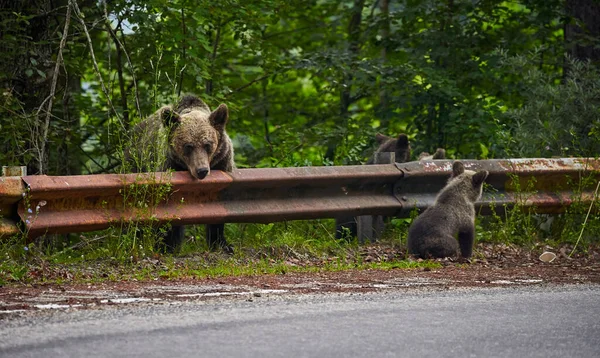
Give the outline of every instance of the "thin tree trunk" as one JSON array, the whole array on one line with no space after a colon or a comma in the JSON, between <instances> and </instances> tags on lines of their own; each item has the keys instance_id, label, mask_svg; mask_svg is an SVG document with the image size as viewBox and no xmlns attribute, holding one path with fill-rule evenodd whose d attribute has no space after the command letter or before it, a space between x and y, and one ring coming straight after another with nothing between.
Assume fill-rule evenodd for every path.
<instances>
[{"instance_id":1,"label":"thin tree trunk","mask_svg":"<svg viewBox=\"0 0 600 358\"><path fill-rule=\"evenodd\" d=\"M106 25L111 38L112 39L116 49L116 68L119 86L121 100L121 104L123 115L123 121L125 126L124 130L128 131L130 124L129 112L127 94L124 76L123 73L123 64L122 53L123 51L120 45L119 41L117 37L116 30L112 28L109 22L107 22ZM119 27L117 25L117 30Z\"/></svg>"},{"instance_id":2,"label":"thin tree trunk","mask_svg":"<svg viewBox=\"0 0 600 358\"><path fill-rule=\"evenodd\" d=\"M215 65L216 60L221 37L221 29L222 25L217 23L217 28L215 34L215 38L213 42L213 50L210 59L211 63L210 64L211 78L207 81L206 86L205 93L210 96L214 95L213 94L214 86L214 79L216 66Z\"/></svg>"},{"instance_id":3,"label":"thin tree trunk","mask_svg":"<svg viewBox=\"0 0 600 358\"><path fill-rule=\"evenodd\" d=\"M19 42L10 47L1 49L0 74L2 78L1 86L7 90L19 105L18 119L23 124L27 123L28 128L23 127L23 132L18 134L23 135L25 130L30 132L24 145L16 155L20 165L27 165L27 173L32 174L38 174L44 169L42 164L47 156L47 147L40 148L40 136L44 125L39 114L42 107L47 103L54 66L52 60L53 48L56 44L51 41L51 26L60 26L60 24L54 24L49 14L53 8L51 0L26 0L22 1L2 0L0 6L2 25L0 37L4 38L5 33L15 37ZM29 17L28 23L17 23L15 14ZM27 157L26 153L34 153L33 158L26 162ZM17 148L7 148L12 151Z\"/></svg>"},{"instance_id":4,"label":"thin tree trunk","mask_svg":"<svg viewBox=\"0 0 600 358\"><path fill-rule=\"evenodd\" d=\"M360 50L360 42L362 15L363 7L364 9L365 0L355 0L351 13L347 29L348 41L348 51L350 54L350 58L354 60L357 58ZM340 117L342 121L342 126L347 128L349 116L348 110L350 106L354 101L352 97L352 83L354 78L350 70L349 72L343 75L342 84L340 92ZM340 138L335 138L330 141L325 155L325 159L332 162L334 160L336 148Z\"/></svg>"},{"instance_id":5,"label":"thin tree trunk","mask_svg":"<svg viewBox=\"0 0 600 358\"><path fill-rule=\"evenodd\" d=\"M381 33L382 39L381 58L384 65L386 64L388 55L390 36L389 5L389 0L381 0L380 3L381 16L383 19L383 27ZM386 129L389 125L390 115L388 107L388 94L384 83L380 83L380 91L379 96L380 100L379 107L379 116L381 120L381 127Z\"/></svg>"},{"instance_id":6,"label":"thin tree trunk","mask_svg":"<svg viewBox=\"0 0 600 358\"><path fill-rule=\"evenodd\" d=\"M182 91L185 68L187 61L186 53L187 43L186 39L187 39L186 27L185 18L185 2L183 2L181 9L182 31L183 36L182 39L182 68L179 77L179 81L177 91L177 97L181 96L181 91Z\"/></svg>"},{"instance_id":7,"label":"thin tree trunk","mask_svg":"<svg viewBox=\"0 0 600 358\"><path fill-rule=\"evenodd\" d=\"M54 97L56 93L56 87L60 72L60 68L63 61L62 53L65 46L70 24L71 11L71 7L69 4L66 11L65 22L56 60L49 94L47 98L47 108L45 112L44 120L41 124L41 132L36 133L36 136L39 136L37 150L38 148L38 164L39 174L45 174L48 170L48 155L46 151L46 146L48 142L48 134L52 112ZM37 112L38 116L42 112L41 105Z\"/></svg>"},{"instance_id":8,"label":"thin tree trunk","mask_svg":"<svg viewBox=\"0 0 600 358\"><path fill-rule=\"evenodd\" d=\"M589 60L597 66L600 66L600 2L593 0L567 0L565 9L568 17L564 32L566 48L567 52L574 58L581 60Z\"/></svg>"},{"instance_id":9,"label":"thin tree trunk","mask_svg":"<svg viewBox=\"0 0 600 358\"><path fill-rule=\"evenodd\" d=\"M270 155L273 156L273 147L271 141L269 127L269 114L268 97L268 93L267 89L268 85L268 79L264 79L262 82L262 97L263 117L263 121L265 137L265 140L270 152Z\"/></svg>"},{"instance_id":10,"label":"thin tree trunk","mask_svg":"<svg viewBox=\"0 0 600 358\"><path fill-rule=\"evenodd\" d=\"M62 123L64 124L60 129L57 135L62 140L58 143L55 155L57 158L52 158L57 164L56 168L53 172L57 175L80 175L82 170L80 148L81 142L80 115L73 100L75 94L80 93L81 89L81 80L79 76L74 74L66 74L65 81L65 91L63 96L61 109Z\"/></svg>"}]
</instances>

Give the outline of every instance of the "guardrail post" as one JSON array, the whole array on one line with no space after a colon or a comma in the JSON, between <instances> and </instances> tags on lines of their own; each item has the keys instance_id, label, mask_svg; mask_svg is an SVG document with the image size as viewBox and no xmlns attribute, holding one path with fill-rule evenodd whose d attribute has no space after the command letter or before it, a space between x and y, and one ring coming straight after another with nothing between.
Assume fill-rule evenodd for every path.
<instances>
[{"instance_id":1,"label":"guardrail post","mask_svg":"<svg viewBox=\"0 0 600 358\"><path fill-rule=\"evenodd\" d=\"M24 192L23 181L22 183L21 177L27 174L27 166L2 166L2 175L0 178L0 238L4 236L10 236L18 233L19 231L16 223L19 219L16 208L17 202L22 199Z\"/></svg>"},{"instance_id":2,"label":"guardrail post","mask_svg":"<svg viewBox=\"0 0 600 358\"><path fill-rule=\"evenodd\" d=\"M380 215L370 215L366 216L359 216L355 218L357 225L357 235L360 243L364 243L368 240L372 242L376 241L381 235L384 229L384 217ZM374 164L391 164L395 162L395 152L380 152L374 154Z\"/></svg>"},{"instance_id":3,"label":"guardrail post","mask_svg":"<svg viewBox=\"0 0 600 358\"><path fill-rule=\"evenodd\" d=\"M17 176L21 177L27 175L27 167L25 166L2 166L2 176L6 177L13 176Z\"/></svg>"}]
</instances>

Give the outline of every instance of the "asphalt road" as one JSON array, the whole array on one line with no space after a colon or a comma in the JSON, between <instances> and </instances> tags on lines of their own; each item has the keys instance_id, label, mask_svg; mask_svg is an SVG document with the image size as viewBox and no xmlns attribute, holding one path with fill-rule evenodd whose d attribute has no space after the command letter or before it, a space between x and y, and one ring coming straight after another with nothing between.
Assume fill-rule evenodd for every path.
<instances>
[{"instance_id":1,"label":"asphalt road","mask_svg":"<svg viewBox=\"0 0 600 358\"><path fill-rule=\"evenodd\" d=\"M394 291L365 294L280 295L255 297L251 300L214 300L155 305L150 304L94 310L58 311L0 320L0 357L546 357L600 357L600 286L581 286L546 286L510 288Z\"/></svg>"}]
</instances>

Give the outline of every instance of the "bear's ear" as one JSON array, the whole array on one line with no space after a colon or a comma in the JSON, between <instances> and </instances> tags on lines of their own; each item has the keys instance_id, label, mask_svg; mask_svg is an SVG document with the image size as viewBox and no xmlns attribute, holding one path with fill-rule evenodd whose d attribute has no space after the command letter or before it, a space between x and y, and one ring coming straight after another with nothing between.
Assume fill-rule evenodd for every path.
<instances>
[{"instance_id":1,"label":"bear's ear","mask_svg":"<svg viewBox=\"0 0 600 358\"><path fill-rule=\"evenodd\" d=\"M178 113L173 110L173 109L169 107L165 107L160 110L160 116L163 123L166 127L171 127L180 123L181 123L181 118Z\"/></svg>"},{"instance_id":2,"label":"bear's ear","mask_svg":"<svg viewBox=\"0 0 600 358\"><path fill-rule=\"evenodd\" d=\"M488 171L478 171L472 178L472 183L474 188L477 188L482 185L482 184L485 180L487 177L489 173Z\"/></svg>"},{"instance_id":3,"label":"bear's ear","mask_svg":"<svg viewBox=\"0 0 600 358\"><path fill-rule=\"evenodd\" d=\"M224 130L226 124L228 120L228 108L225 104L221 104L217 109L210 114L209 119L212 126L219 130Z\"/></svg>"},{"instance_id":4,"label":"bear's ear","mask_svg":"<svg viewBox=\"0 0 600 358\"><path fill-rule=\"evenodd\" d=\"M389 139L390 138L380 133L377 133L375 137L376 141L380 144L381 144Z\"/></svg>"},{"instance_id":5,"label":"bear's ear","mask_svg":"<svg viewBox=\"0 0 600 358\"><path fill-rule=\"evenodd\" d=\"M400 134L397 139L396 146L396 148L408 148L409 146L409 142L408 138L406 134Z\"/></svg>"},{"instance_id":6,"label":"bear's ear","mask_svg":"<svg viewBox=\"0 0 600 358\"><path fill-rule=\"evenodd\" d=\"M455 177L463 173L464 173L465 169L464 165L461 162L457 161L455 162L454 163L452 169L452 177Z\"/></svg>"},{"instance_id":7,"label":"bear's ear","mask_svg":"<svg viewBox=\"0 0 600 358\"><path fill-rule=\"evenodd\" d=\"M446 153L445 149L441 148L437 148L436 152L433 155L433 159L445 159L446 157Z\"/></svg>"}]
</instances>

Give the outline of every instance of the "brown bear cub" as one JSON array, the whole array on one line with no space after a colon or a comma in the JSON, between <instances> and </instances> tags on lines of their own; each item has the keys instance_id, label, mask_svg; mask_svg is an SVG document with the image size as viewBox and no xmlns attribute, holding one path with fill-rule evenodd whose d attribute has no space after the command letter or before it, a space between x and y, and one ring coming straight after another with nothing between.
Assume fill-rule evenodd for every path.
<instances>
[{"instance_id":1,"label":"brown bear cub","mask_svg":"<svg viewBox=\"0 0 600 358\"><path fill-rule=\"evenodd\" d=\"M151 116L134 127L134 136L128 157L135 159L133 164L135 172L146 171L164 171L170 169L177 171L187 171L195 178L200 180L205 178L212 169L230 172L235 168L232 142L227 134L225 128L229 117L227 105L223 104L213 111L199 98L193 95L185 95L175 106L164 106ZM220 247L231 252L231 247L226 243L224 235L224 224L206 225L206 237L210 248ZM165 243L167 250L174 251L184 242L184 226L173 226L166 236ZM166 136L167 145L161 146L161 136Z\"/></svg>"},{"instance_id":2,"label":"brown bear cub","mask_svg":"<svg viewBox=\"0 0 600 358\"><path fill-rule=\"evenodd\" d=\"M463 163L457 161L453 164L451 177L446 185L437 196L434 204L417 217L409 229L408 238L408 252L423 258L438 258L455 256L460 248L460 252L463 258L471 258L475 232L475 212L474 203L481 197L483 184L488 175L488 171L475 171L465 170ZM458 233L458 242L455 238Z\"/></svg>"},{"instance_id":3,"label":"brown bear cub","mask_svg":"<svg viewBox=\"0 0 600 358\"><path fill-rule=\"evenodd\" d=\"M374 153L374 155L368 160L366 164L374 164L375 158L377 153L384 152L395 152L395 163L402 163L410 161L411 150L409 142L407 135L402 133L396 138L392 138L377 132L376 136L376 140L379 144L379 146Z\"/></svg>"},{"instance_id":4,"label":"brown bear cub","mask_svg":"<svg viewBox=\"0 0 600 358\"><path fill-rule=\"evenodd\" d=\"M424 160L435 160L446 159L446 154L445 149L442 148L438 148L434 154L430 154L427 152L423 152L419 154L418 159L419 161Z\"/></svg>"},{"instance_id":5,"label":"brown bear cub","mask_svg":"<svg viewBox=\"0 0 600 358\"><path fill-rule=\"evenodd\" d=\"M396 138L389 137L383 134L377 133L375 139L379 143L379 147L375 151L372 157L368 160L366 164L374 164L377 153L386 152L395 152L395 163L402 163L410 161L411 149L407 135L402 133ZM336 231L335 235L336 239L340 239L347 235L347 236L352 238L357 236L357 222L355 217L351 216L336 217Z\"/></svg>"}]
</instances>

